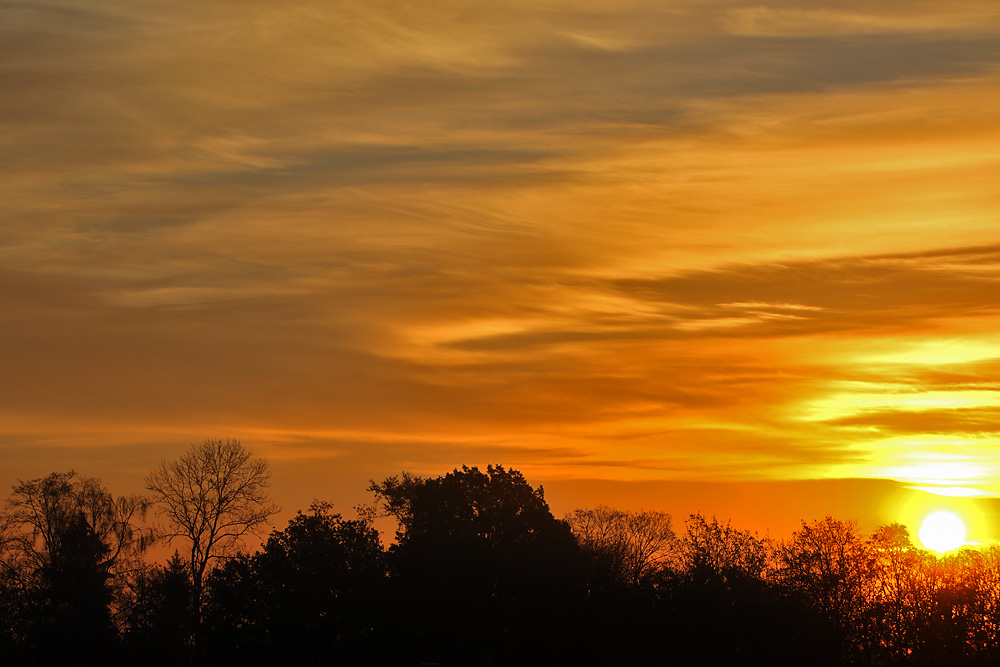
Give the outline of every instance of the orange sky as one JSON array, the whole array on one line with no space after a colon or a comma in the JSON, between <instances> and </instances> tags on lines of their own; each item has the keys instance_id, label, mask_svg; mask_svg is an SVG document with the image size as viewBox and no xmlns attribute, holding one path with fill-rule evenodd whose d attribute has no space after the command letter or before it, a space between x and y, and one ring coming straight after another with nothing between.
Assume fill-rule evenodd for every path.
<instances>
[{"instance_id":1,"label":"orange sky","mask_svg":"<svg viewBox=\"0 0 1000 667\"><path fill-rule=\"evenodd\" d=\"M556 513L599 503L730 516L742 526L784 532L827 511L868 528L893 519L912 523L927 503L961 503L979 541L1000 536L992 499L1000 497L1000 180L1000 8L993 0L757 2L730 0L435 2L264 0L154 3L40 0L0 7L0 414L0 486L70 467L106 480L115 492L139 490L149 468L206 438L235 437L273 463L275 497L289 515L317 496L344 510L365 499L367 481L401 471L438 475L460 464L503 463L544 484ZM910 487L981 498L957 500Z\"/></svg>"}]
</instances>

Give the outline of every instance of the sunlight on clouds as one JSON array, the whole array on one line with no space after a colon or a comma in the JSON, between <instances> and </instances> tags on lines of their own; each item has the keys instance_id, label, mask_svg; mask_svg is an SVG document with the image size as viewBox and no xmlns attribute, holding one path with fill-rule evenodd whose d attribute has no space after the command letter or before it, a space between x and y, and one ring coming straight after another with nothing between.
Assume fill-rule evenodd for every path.
<instances>
[{"instance_id":1,"label":"sunlight on clouds","mask_svg":"<svg viewBox=\"0 0 1000 667\"><path fill-rule=\"evenodd\" d=\"M711 319L691 319L678 322L673 324L673 328L683 331L707 331L720 329L727 329L755 324L760 322L760 319L755 317L720 317Z\"/></svg>"},{"instance_id":2,"label":"sunlight on clouds","mask_svg":"<svg viewBox=\"0 0 1000 667\"><path fill-rule=\"evenodd\" d=\"M830 421L853 416L863 412L875 412L887 410L919 411L931 408L968 408L991 407L1000 408L1000 398L994 390L979 390L927 391L901 384L848 381L838 381L831 384L831 392L822 398L813 400L803 406L802 418L812 421Z\"/></svg>"},{"instance_id":3,"label":"sunlight on clouds","mask_svg":"<svg viewBox=\"0 0 1000 667\"><path fill-rule=\"evenodd\" d=\"M196 287L170 287L118 293L112 297L113 302L119 305L135 307L183 306L217 304L258 297L262 295L261 290L252 287L240 288Z\"/></svg>"},{"instance_id":4,"label":"sunlight on clouds","mask_svg":"<svg viewBox=\"0 0 1000 667\"><path fill-rule=\"evenodd\" d=\"M935 33L950 31L992 32L991 27L1000 22L1000 11L987 3L971 3L965 7L955 7L955 12L910 12L908 7L880 7L876 5L860 6L855 12L818 7L814 9L780 8L761 6L731 9L725 12L724 27L734 34L750 36L797 37L840 35L910 33Z\"/></svg>"},{"instance_id":5,"label":"sunlight on clouds","mask_svg":"<svg viewBox=\"0 0 1000 667\"><path fill-rule=\"evenodd\" d=\"M863 463L846 463L830 466L825 475L882 478L898 480L913 488L944 497L975 497L1000 494L1000 484L997 480L1000 469L995 460L995 449L998 442L994 439L938 435L925 437L871 438L856 446L857 451L864 454Z\"/></svg>"},{"instance_id":6,"label":"sunlight on clouds","mask_svg":"<svg viewBox=\"0 0 1000 667\"><path fill-rule=\"evenodd\" d=\"M981 489L958 486L911 486L910 488L932 494L947 497L963 498L982 497L987 496L987 492Z\"/></svg>"},{"instance_id":7,"label":"sunlight on clouds","mask_svg":"<svg viewBox=\"0 0 1000 667\"><path fill-rule=\"evenodd\" d=\"M967 336L958 335L960 324L952 322L952 335L898 337L888 340L877 338L857 341L854 351L842 350L843 375L866 378L830 380L812 398L793 402L797 418L833 429L854 444L850 447L863 458L863 464L845 462L831 467L826 474L893 478L925 492L950 497L973 497L1000 493L1000 483L996 482L1000 468L995 463L996 431L995 416L1000 409L1000 394L990 369L997 356L992 334L980 334L975 323Z\"/></svg>"},{"instance_id":8,"label":"sunlight on clouds","mask_svg":"<svg viewBox=\"0 0 1000 667\"><path fill-rule=\"evenodd\" d=\"M909 396L902 396L889 398L882 394L856 395L842 402L849 404L854 403L853 407L864 406L877 409L890 408L897 408L918 410L928 408L961 408L994 407L1000 406L1000 398L992 391L931 391L915 392Z\"/></svg>"},{"instance_id":9,"label":"sunlight on clouds","mask_svg":"<svg viewBox=\"0 0 1000 667\"><path fill-rule=\"evenodd\" d=\"M800 311L820 311L824 310L822 307L788 303L747 302L734 302L730 303L718 304L723 307L743 308L752 309L767 309Z\"/></svg>"},{"instance_id":10,"label":"sunlight on clouds","mask_svg":"<svg viewBox=\"0 0 1000 667\"><path fill-rule=\"evenodd\" d=\"M11 439L47 445L61 441L98 451L126 441L156 443L240 434L277 460L328 471L346 462L437 473L474 456L568 477L642 480L892 476L929 491L991 490L999 398L997 278L1000 274L996 175L1000 170L1000 12L995 3L753 3L728 0L374 3L365 0L148 4L40 2L0 7L4 98L0 114L0 332L3 420Z\"/></svg>"},{"instance_id":11,"label":"sunlight on clouds","mask_svg":"<svg viewBox=\"0 0 1000 667\"><path fill-rule=\"evenodd\" d=\"M993 492L1000 490L1000 483L996 482L998 469L992 454L996 442L975 443L961 438L934 438L922 440L893 440L875 443L873 456L871 476L882 476L902 481L915 486L984 487Z\"/></svg>"},{"instance_id":12,"label":"sunlight on clouds","mask_svg":"<svg viewBox=\"0 0 1000 667\"><path fill-rule=\"evenodd\" d=\"M473 319L463 322L430 324L410 327L401 332L402 336L416 347L410 352L417 358L424 358L428 354L440 353L440 347L469 340L529 332L542 325L549 320L531 319L523 319L519 320L492 318L490 319ZM468 357L468 352L454 353L463 358ZM402 352L407 348L397 349L397 353Z\"/></svg>"},{"instance_id":13,"label":"sunlight on clouds","mask_svg":"<svg viewBox=\"0 0 1000 667\"><path fill-rule=\"evenodd\" d=\"M575 166L586 166L587 189L572 192L557 220L572 211L578 228L594 217L594 226L610 218L627 233L604 245L605 253L628 239L636 241L616 268L627 272L651 272L705 262L709 256L720 262L870 252L920 250L929 244L973 244L992 236L995 199L991 181L983 175L1000 165L999 140L991 112L1000 104L995 71L983 80L945 82L914 88L839 92L689 101L687 113L704 121L677 137L638 136L605 155ZM653 241L648 223L659 215L671 221L659 229L660 242ZM577 230L577 238L586 238L586 228ZM968 105L956 106L955 99L967 99Z\"/></svg>"},{"instance_id":14,"label":"sunlight on clouds","mask_svg":"<svg viewBox=\"0 0 1000 667\"><path fill-rule=\"evenodd\" d=\"M635 48L638 46L633 39L629 39L619 36L610 36L591 33L573 32L564 32L562 35L583 45L606 51L627 51Z\"/></svg>"},{"instance_id":15,"label":"sunlight on clouds","mask_svg":"<svg viewBox=\"0 0 1000 667\"><path fill-rule=\"evenodd\" d=\"M1000 348L1000 339L990 335L984 336L972 334L959 338L936 338L912 341L895 341L891 349L861 355L857 360L857 364L901 364L918 368L954 364L961 364L996 359Z\"/></svg>"},{"instance_id":16,"label":"sunlight on clouds","mask_svg":"<svg viewBox=\"0 0 1000 667\"><path fill-rule=\"evenodd\" d=\"M736 8L725 13L724 28L733 34L751 36L806 36L866 33L907 30L897 18L885 17L857 12L845 12L821 9L817 10L777 9L764 6L748 8Z\"/></svg>"},{"instance_id":17,"label":"sunlight on clouds","mask_svg":"<svg viewBox=\"0 0 1000 667\"><path fill-rule=\"evenodd\" d=\"M977 168L994 167L1000 163L1000 147L984 146L980 143L974 144L969 145L953 144L944 146L912 147L886 151L887 154L858 163L843 166L842 171L859 173L870 172L885 174L899 174L907 172L932 172L944 173L957 170L979 171Z\"/></svg>"}]
</instances>

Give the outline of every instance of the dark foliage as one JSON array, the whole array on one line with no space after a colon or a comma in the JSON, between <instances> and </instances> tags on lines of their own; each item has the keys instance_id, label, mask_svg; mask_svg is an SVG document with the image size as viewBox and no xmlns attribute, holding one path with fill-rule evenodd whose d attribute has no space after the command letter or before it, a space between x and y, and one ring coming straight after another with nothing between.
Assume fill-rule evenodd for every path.
<instances>
[{"instance_id":1,"label":"dark foliage","mask_svg":"<svg viewBox=\"0 0 1000 667\"><path fill-rule=\"evenodd\" d=\"M149 532L135 525L145 510L145 502L137 496L114 498L97 479L82 477L71 471L17 483L7 502L3 522L1 608L14 615L4 622L4 643L11 656L30 665L106 665L120 653L119 624L123 608L127 603L127 592L141 554L151 539Z\"/></svg>"},{"instance_id":2,"label":"dark foliage","mask_svg":"<svg viewBox=\"0 0 1000 667\"><path fill-rule=\"evenodd\" d=\"M212 573L209 582L209 598L205 611L209 660L215 664L277 664L314 665L366 663L376 645L374 633L385 590L385 566L378 534L365 520L346 520L331 511L330 504L314 502L308 514L298 513L283 531L272 533L261 552L251 557L234 558Z\"/></svg>"},{"instance_id":3,"label":"dark foliage","mask_svg":"<svg viewBox=\"0 0 1000 667\"><path fill-rule=\"evenodd\" d=\"M552 516L541 488L533 489L518 471L490 465L485 472L467 466L435 479L391 478L370 488L400 523L396 544L389 550L393 601L390 634L404 638L398 660L408 653L422 660L444 664L477 664L496 660L504 664L557 664L567 653L567 633L572 631L572 614L584 600L580 551L567 524Z\"/></svg>"},{"instance_id":4,"label":"dark foliage","mask_svg":"<svg viewBox=\"0 0 1000 667\"><path fill-rule=\"evenodd\" d=\"M194 660L192 642L194 616L192 606L192 583L187 564L176 550L166 566L156 566L142 573L135 585L134 603L130 608L124 638L130 664L142 663L151 667L163 667L192 664Z\"/></svg>"},{"instance_id":5,"label":"dark foliage","mask_svg":"<svg viewBox=\"0 0 1000 667\"><path fill-rule=\"evenodd\" d=\"M151 665L155 667L290 665L666 665L975 666L997 664L1000 654L1000 549L966 549L940 557L914 546L905 527L894 523L866 536L852 523L829 518L806 523L783 544L696 514L676 534L668 514L610 509L578 510L564 522L552 516L541 488L534 488L516 471L490 465L485 471L464 467L437 478L391 477L370 487L383 509L399 521L395 542L384 550L369 513L347 520L319 501L270 536L259 552L222 557L207 574L200 625L190 559L176 553L165 566L145 566L138 557L148 534L133 524L143 503L136 499L113 499L96 480L61 473L17 485L0 522L0 665Z\"/></svg>"}]
</instances>

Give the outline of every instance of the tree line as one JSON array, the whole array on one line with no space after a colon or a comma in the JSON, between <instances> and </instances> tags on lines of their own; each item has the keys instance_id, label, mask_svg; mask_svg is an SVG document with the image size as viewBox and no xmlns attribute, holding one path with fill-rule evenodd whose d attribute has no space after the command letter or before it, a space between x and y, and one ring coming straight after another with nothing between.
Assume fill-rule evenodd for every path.
<instances>
[{"instance_id":1,"label":"tree line","mask_svg":"<svg viewBox=\"0 0 1000 667\"><path fill-rule=\"evenodd\" d=\"M99 480L64 471L14 485L0 520L0 664L8 665L613 665L637 663L671 665L988 665L1000 660L1000 550L965 549L940 557L914 545L904 525L891 524L864 535L854 522L829 517L804 523L788 539L777 541L696 513L678 525L664 512L632 512L603 507L576 510L560 520L551 513L541 487L532 487L520 472L500 466L458 468L438 478L400 474L369 485L374 500L349 519L317 500L250 553L242 538L261 534L276 509L267 496L268 466L235 440L208 440L172 462L164 462L146 477L147 496L114 496ZM165 565L148 562L148 548L160 540L177 548ZM385 547L372 522L381 515L397 521L395 538Z\"/></svg>"}]
</instances>

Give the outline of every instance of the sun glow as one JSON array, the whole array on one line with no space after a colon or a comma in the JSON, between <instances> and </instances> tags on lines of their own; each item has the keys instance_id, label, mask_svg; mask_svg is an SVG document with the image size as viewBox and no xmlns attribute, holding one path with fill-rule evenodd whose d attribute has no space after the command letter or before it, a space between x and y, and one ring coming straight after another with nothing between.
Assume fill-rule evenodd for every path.
<instances>
[{"instance_id":1,"label":"sun glow","mask_svg":"<svg viewBox=\"0 0 1000 667\"><path fill-rule=\"evenodd\" d=\"M943 553L963 546L966 542L966 527L961 518L952 512L944 511L937 511L927 516L920 527L919 534L920 542L927 548L939 553Z\"/></svg>"}]
</instances>

